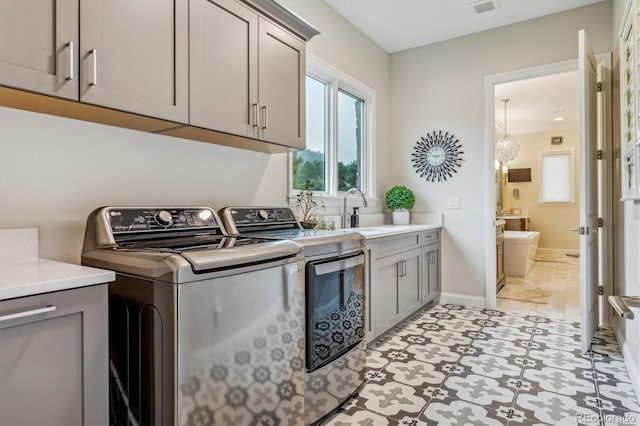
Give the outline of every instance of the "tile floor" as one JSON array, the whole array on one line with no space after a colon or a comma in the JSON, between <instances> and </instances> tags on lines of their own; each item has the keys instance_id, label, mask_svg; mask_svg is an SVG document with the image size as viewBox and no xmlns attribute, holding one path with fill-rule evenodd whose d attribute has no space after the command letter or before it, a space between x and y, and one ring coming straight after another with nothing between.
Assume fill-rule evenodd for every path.
<instances>
[{"instance_id":1,"label":"tile floor","mask_svg":"<svg viewBox=\"0 0 640 426\"><path fill-rule=\"evenodd\" d=\"M579 350L579 324L543 317L469 308L453 305L434 304L426 307L373 343L369 350L367 380L357 395L348 401L323 424L336 426L365 425L511 425L640 424L640 409L613 334L607 330L600 331L594 339L591 353L584 355Z\"/></svg>"},{"instance_id":2,"label":"tile floor","mask_svg":"<svg viewBox=\"0 0 640 426\"><path fill-rule=\"evenodd\" d=\"M533 315L544 316L556 320L565 320L573 322L580 322L579 258L568 256L563 252L539 249L532 266L526 277L507 277L507 285L521 285L548 290L551 294L548 303L543 304L500 298L500 292L497 296L497 309L507 312L515 312Z\"/></svg>"}]
</instances>

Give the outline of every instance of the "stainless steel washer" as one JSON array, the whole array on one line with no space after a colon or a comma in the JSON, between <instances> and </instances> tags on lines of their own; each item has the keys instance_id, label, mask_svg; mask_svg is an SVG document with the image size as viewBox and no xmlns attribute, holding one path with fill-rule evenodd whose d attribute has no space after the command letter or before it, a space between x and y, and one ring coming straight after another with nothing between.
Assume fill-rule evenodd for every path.
<instances>
[{"instance_id":1,"label":"stainless steel washer","mask_svg":"<svg viewBox=\"0 0 640 426\"><path fill-rule=\"evenodd\" d=\"M304 423L304 286L301 247L294 242L227 236L214 210L207 207L103 207L92 212L88 218L81 263L116 270L116 281L109 285L110 365L111 423L118 425L271 424L297 425Z\"/></svg>"},{"instance_id":2,"label":"stainless steel washer","mask_svg":"<svg viewBox=\"0 0 640 426\"><path fill-rule=\"evenodd\" d=\"M305 423L310 424L316 422L334 410L355 393L365 380L366 363L365 330L365 257L364 252L365 240L359 233L343 230L333 231L303 230L288 207L228 207L221 210L220 214L230 234L267 238L288 238L303 246L305 259L305 282L306 338Z\"/></svg>"}]
</instances>

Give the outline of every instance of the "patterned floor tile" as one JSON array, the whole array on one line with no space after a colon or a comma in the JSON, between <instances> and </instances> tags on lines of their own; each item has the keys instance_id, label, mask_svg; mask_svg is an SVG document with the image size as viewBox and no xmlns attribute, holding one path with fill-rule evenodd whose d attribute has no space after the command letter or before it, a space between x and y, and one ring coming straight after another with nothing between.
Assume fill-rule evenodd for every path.
<instances>
[{"instance_id":1,"label":"patterned floor tile","mask_svg":"<svg viewBox=\"0 0 640 426\"><path fill-rule=\"evenodd\" d=\"M507 425L509 422L498 416L497 412L482 406L459 400L450 399L450 400L435 402L428 405L426 409L418 418L419 422L418 425L448 425L452 426L475 425L494 426Z\"/></svg>"},{"instance_id":2,"label":"patterned floor tile","mask_svg":"<svg viewBox=\"0 0 640 426\"><path fill-rule=\"evenodd\" d=\"M447 378L443 385L443 389L449 389L453 391L450 395L467 402L472 402L489 408L496 409L501 406L513 402L515 395L515 391L504 386L498 380L474 374L464 375L465 376L452 375Z\"/></svg>"},{"instance_id":3,"label":"patterned floor tile","mask_svg":"<svg viewBox=\"0 0 640 426\"><path fill-rule=\"evenodd\" d=\"M565 370L576 370L580 369L587 370L592 370L592 362L588 359L578 357L574 354L569 352L549 348L544 350L531 350L528 355L531 358L541 361L541 363L548 367L559 368Z\"/></svg>"},{"instance_id":4,"label":"patterned floor tile","mask_svg":"<svg viewBox=\"0 0 640 426\"><path fill-rule=\"evenodd\" d=\"M479 349L481 353L497 356L508 357L524 356L527 351L526 349L518 346L512 342L499 339L492 339L494 338L480 341L473 341L472 347Z\"/></svg>"},{"instance_id":5,"label":"patterned floor tile","mask_svg":"<svg viewBox=\"0 0 640 426\"><path fill-rule=\"evenodd\" d=\"M520 377L522 371L521 367L510 362L505 358L485 354L481 354L476 356L465 356L460 360L460 364L469 368L473 373L493 378L502 378L507 376L512 377Z\"/></svg>"},{"instance_id":6,"label":"patterned floor tile","mask_svg":"<svg viewBox=\"0 0 640 426\"><path fill-rule=\"evenodd\" d=\"M404 384L396 382L389 382L384 384L375 384L367 383L361 388L360 395L367 400L364 403L366 409L376 412L385 416L405 416L417 415L426 404L426 400L422 397L416 394L416 389Z\"/></svg>"},{"instance_id":7,"label":"patterned floor tile","mask_svg":"<svg viewBox=\"0 0 640 426\"><path fill-rule=\"evenodd\" d=\"M523 314L465 308L457 305L431 304L371 344L367 357L367 381L357 394L339 408L336 413L322 422L326 425L402 425L411 426L434 425L562 425L591 424L595 425L640 424L640 405L631 385L614 334L611 330L599 330L594 338L591 353L581 354L577 324L544 316L545 312Z\"/></svg>"}]
</instances>

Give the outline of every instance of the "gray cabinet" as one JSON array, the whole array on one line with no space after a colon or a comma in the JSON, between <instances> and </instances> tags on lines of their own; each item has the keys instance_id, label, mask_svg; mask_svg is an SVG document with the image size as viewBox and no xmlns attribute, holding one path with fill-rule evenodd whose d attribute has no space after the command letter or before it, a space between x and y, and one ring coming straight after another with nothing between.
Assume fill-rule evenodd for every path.
<instances>
[{"instance_id":1,"label":"gray cabinet","mask_svg":"<svg viewBox=\"0 0 640 426\"><path fill-rule=\"evenodd\" d=\"M0 340L3 346L0 355L0 425L108 425L108 326L107 284L95 286L0 301Z\"/></svg>"},{"instance_id":2,"label":"gray cabinet","mask_svg":"<svg viewBox=\"0 0 640 426\"><path fill-rule=\"evenodd\" d=\"M79 34L78 12L79 14L78 0L45 0L11 1L5 0L0 3L0 76L0 84L10 87L74 100L78 100L78 62L77 58Z\"/></svg>"},{"instance_id":3,"label":"gray cabinet","mask_svg":"<svg viewBox=\"0 0 640 426\"><path fill-rule=\"evenodd\" d=\"M375 338L405 318L421 306L421 260L420 233L409 233L396 236L374 239L369 242L371 249L369 315L370 322L368 340Z\"/></svg>"},{"instance_id":4,"label":"gray cabinet","mask_svg":"<svg viewBox=\"0 0 640 426\"><path fill-rule=\"evenodd\" d=\"M303 42L269 21L261 18L259 22L259 71L258 75L259 105L259 138L266 141L301 149L305 148L305 55L305 46Z\"/></svg>"},{"instance_id":5,"label":"gray cabinet","mask_svg":"<svg viewBox=\"0 0 640 426\"><path fill-rule=\"evenodd\" d=\"M424 231L422 237L423 244L422 249L422 266L421 289L421 304L424 305L438 298L441 292L441 255L440 230Z\"/></svg>"},{"instance_id":6,"label":"gray cabinet","mask_svg":"<svg viewBox=\"0 0 640 426\"><path fill-rule=\"evenodd\" d=\"M180 0L152 0L122 1L80 0L80 98L83 102L183 123L188 123L188 2Z\"/></svg>"},{"instance_id":7,"label":"gray cabinet","mask_svg":"<svg viewBox=\"0 0 640 426\"><path fill-rule=\"evenodd\" d=\"M305 44L301 40L239 3L227 0L190 0L189 24L190 42L190 124L196 126L297 148L304 148L305 119L304 114L305 90Z\"/></svg>"}]
</instances>

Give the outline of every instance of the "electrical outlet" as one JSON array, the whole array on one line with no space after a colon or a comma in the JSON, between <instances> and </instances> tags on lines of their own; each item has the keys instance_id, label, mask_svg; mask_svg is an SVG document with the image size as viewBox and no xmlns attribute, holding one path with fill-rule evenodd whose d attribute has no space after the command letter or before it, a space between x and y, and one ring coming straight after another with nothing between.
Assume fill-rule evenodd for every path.
<instances>
[{"instance_id":1,"label":"electrical outlet","mask_svg":"<svg viewBox=\"0 0 640 426\"><path fill-rule=\"evenodd\" d=\"M451 209L460 209L461 207L461 201L460 197L452 197L448 199L448 208Z\"/></svg>"}]
</instances>

